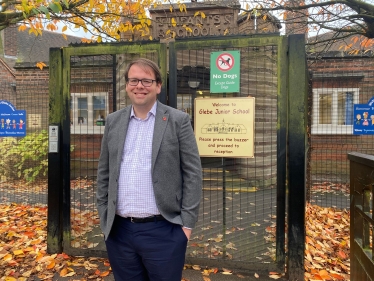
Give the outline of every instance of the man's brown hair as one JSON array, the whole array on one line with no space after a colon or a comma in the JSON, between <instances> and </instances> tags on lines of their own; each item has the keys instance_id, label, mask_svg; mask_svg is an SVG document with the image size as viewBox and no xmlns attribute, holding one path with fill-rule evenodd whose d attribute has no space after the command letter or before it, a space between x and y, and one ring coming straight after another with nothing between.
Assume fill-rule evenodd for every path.
<instances>
[{"instance_id":1,"label":"man's brown hair","mask_svg":"<svg viewBox=\"0 0 374 281\"><path fill-rule=\"evenodd\" d=\"M160 70L156 63L151 60L144 58L140 58L135 60L134 60L127 65L124 73L126 82L128 81L128 74L131 67L131 66L136 65L137 65L142 68L145 72L149 72L149 69L151 69L155 76L156 83L158 84L162 84L162 78Z\"/></svg>"}]
</instances>

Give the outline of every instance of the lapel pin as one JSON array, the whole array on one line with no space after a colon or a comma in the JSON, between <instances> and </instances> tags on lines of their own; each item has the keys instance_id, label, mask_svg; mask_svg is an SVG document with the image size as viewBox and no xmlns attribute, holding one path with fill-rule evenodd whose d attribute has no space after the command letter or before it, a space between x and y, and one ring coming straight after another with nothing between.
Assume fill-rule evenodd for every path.
<instances>
[{"instance_id":1,"label":"lapel pin","mask_svg":"<svg viewBox=\"0 0 374 281\"><path fill-rule=\"evenodd\" d=\"M164 121L168 120L167 119L164 115L163 120Z\"/></svg>"}]
</instances>

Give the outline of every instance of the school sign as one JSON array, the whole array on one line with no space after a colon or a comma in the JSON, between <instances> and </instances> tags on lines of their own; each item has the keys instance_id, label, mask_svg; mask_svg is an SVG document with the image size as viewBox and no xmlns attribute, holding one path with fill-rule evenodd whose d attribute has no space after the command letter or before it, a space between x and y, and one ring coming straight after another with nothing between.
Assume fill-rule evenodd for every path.
<instances>
[{"instance_id":1,"label":"school sign","mask_svg":"<svg viewBox=\"0 0 374 281\"><path fill-rule=\"evenodd\" d=\"M372 97L367 104L354 104L354 115L353 134L356 135L374 135L374 97Z\"/></svg>"},{"instance_id":2,"label":"school sign","mask_svg":"<svg viewBox=\"0 0 374 281\"><path fill-rule=\"evenodd\" d=\"M26 110L16 110L15 106L7 100L0 100L0 137L22 137L26 136L26 123L25 125L26 117Z\"/></svg>"}]
</instances>

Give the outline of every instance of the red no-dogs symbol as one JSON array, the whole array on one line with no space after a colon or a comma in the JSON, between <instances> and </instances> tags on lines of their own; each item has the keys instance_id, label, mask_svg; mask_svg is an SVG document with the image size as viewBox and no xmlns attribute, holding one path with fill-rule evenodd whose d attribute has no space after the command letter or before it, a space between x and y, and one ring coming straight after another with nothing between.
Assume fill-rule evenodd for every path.
<instances>
[{"instance_id":1,"label":"red no-dogs symbol","mask_svg":"<svg viewBox=\"0 0 374 281\"><path fill-rule=\"evenodd\" d=\"M219 55L216 60L216 64L217 68L221 71L229 71L234 66L235 60L234 62L234 58L231 54L227 53L223 53Z\"/></svg>"}]
</instances>

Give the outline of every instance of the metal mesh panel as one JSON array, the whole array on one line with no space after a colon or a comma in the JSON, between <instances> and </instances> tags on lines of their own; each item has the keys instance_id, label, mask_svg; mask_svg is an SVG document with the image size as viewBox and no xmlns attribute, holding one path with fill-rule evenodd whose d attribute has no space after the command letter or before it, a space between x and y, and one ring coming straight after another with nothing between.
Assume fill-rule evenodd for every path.
<instances>
[{"instance_id":1,"label":"metal mesh panel","mask_svg":"<svg viewBox=\"0 0 374 281\"><path fill-rule=\"evenodd\" d=\"M349 192L349 162L346 154L354 151L373 155L374 149L373 145L374 141L373 135L353 135L353 123L355 118L353 114L353 104L367 104L373 95L372 90L374 79L373 71L374 60L370 58L356 58L352 59L346 58L311 60L309 64L313 75L312 81L313 91L310 95L312 107L311 118L310 157L309 161L310 171L310 181L308 185L308 197L311 203L326 207L349 208L350 201ZM369 126L373 126L370 120Z\"/></svg>"},{"instance_id":2,"label":"metal mesh panel","mask_svg":"<svg viewBox=\"0 0 374 281\"><path fill-rule=\"evenodd\" d=\"M277 67L276 63L277 57L276 46L241 48L241 94L230 93L217 95L213 97L255 96L256 100L255 159L215 158L203 158L204 191L202 201L199 221L188 248L188 257L202 257L212 259L229 259L249 262L273 260L274 254L276 175ZM116 109L120 109L130 104L126 94L123 72L128 62L144 55L122 54L114 57L110 56L88 56L72 57L71 96L70 106L71 126L71 145L73 150L71 154L71 247L79 249L105 250L95 205L95 176L106 115ZM196 96L214 96L209 93L209 54L213 49L184 51L178 55L178 93L169 93L177 95L178 108L189 113L193 121L193 101ZM95 96L105 104L101 109L98 105L95 112ZM147 58L157 61L157 53L148 53ZM111 75L117 77L114 88ZM191 81L199 81L197 88ZM83 70L90 66L90 71ZM103 115L99 121L98 115Z\"/></svg>"},{"instance_id":3,"label":"metal mesh panel","mask_svg":"<svg viewBox=\"0 0 374 281\"><path fill-rule=\"evenodd\" d=\"M124 70L128 63L134 59L141 57L145 57L157 62L158 58L154 51L143 55L137 54L103 55L93 56L75 56L71 57L72 70L71 74L70 103L70 142L71 146L70 171L71 182L70 187L70 197L71 207L70 211L71 227L71 237L70 246L79 250L92 249L102 251L106 250L99 224L98 214L96 208L96 175L98 160L100 153L101 140L104 132L106 116L110 113L125 107L130 104L125 88ZM113 88L113 77L117 79Z\"/></svg>"},{"instance_id":4,"label":"metal mesh panel","mask_svg":"<svg viewBox=\"0 0 374 281\"><path fill-rule=\"evenodd\" d=\"M19 83L19 85L11 87L8 84L4 85L0 85L1 90L0 99L9 100L16 108L16 110L26 110L27 119L23 120L26 127L26 136L21 138L5 137L0 137L0 197L1 203L47 204L47 187L48 135L48 83L40 82L25 81L25 83ZM11 125L10 130L14 129Z\"/></svg>"},{"instance_id":5,"label":"metal mesh panel","mask_svg":"<svg viewBox=\"0 0 374 281\"><path fill-rule=\"evenodd\" d=\"M70 100L70 143L71 147L70 162L70 198L71 206L70 210L71 226L71 239L70 244L73 248L84 249L96 247L102 241L96 205L95 185L97 164L100 152L101 139L105 126L105 119L108 114L113 111L113 55L101 55L99 56L89 56L71 57L71 61L72 67L71 71Z\"/></svg>"},{"instance_id":6,"label":"metal mesh panel","mask_svg":"<svg viewBox=\"0 0 374 281\"><path fill-rule=\"evenodd\" d=\"M254 159L236 158L202 158L203 170L203 194L199 220L189 244L186 256L192 258L219 259L250 262L248 263L269 262L275 257L275 251L274 242L276 210L276 157L277 89L277 48L273 46L253 47L239 48L241 57L241 86L240 93L211 94L209 90L210 84L210 51L220 51L211 48L204 50L182 50L177 52L178 83L177 108L190 114L192 122L193 118L193 100L197 97L211 98L241 97L252 96L256 98L255 113L255 155Z\"/></svg>"}]
</instances>

